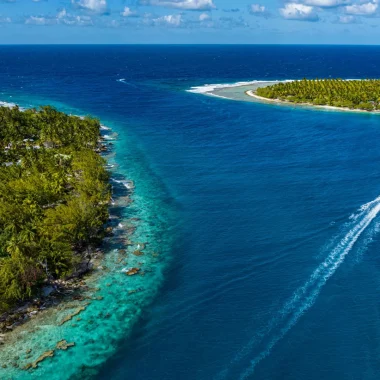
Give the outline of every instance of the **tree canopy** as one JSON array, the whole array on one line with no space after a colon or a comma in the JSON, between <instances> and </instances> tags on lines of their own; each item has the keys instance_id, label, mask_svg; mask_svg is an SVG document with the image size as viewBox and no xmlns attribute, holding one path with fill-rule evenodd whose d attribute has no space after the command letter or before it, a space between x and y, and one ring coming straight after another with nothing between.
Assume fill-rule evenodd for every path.
<instances>
[{"instance_id":1,"label":"tree canopy","mask_svg":"<svg viewBox=\"0 0 380 380\"><path fill-rule=\"evenodd\" d=\"M255 93L262 97L296 103L307 103L315 105L324 105L369 111L380 110L380 80L367 79L363 80L322 79L309 80L304 79L299 81L283 82L266 87L258 88Z\"/></svg>"},{"instance_id":2,"label":"tree canopy","mask_svg":"<svg viewBox=\"0 0 380 380\"><path fill-rule=\"evenodd\" d=\"M82 118L65 114L50 107L22 111L17 107L12 108L0 107L0 310L5 310L15 302L31 296L41 283L70 275L81 258L81 253L98 244L102 239L104 232L104 225L108 218L108 204L110 197L110 188L104 159L97 153L100 135L100 122L90 117Z\"/></svg>"}]
</instances>

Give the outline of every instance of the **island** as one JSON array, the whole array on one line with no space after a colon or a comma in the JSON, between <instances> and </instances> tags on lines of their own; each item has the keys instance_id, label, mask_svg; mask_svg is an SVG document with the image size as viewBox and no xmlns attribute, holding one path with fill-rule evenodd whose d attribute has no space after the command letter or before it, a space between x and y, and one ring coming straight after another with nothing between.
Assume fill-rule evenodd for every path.
<instances>
[{"instance_id":1,"label":"island","mask_svg":"<svg viewBox=\"0 0 380 380\"><path fill-rule=\"evenodd\" d=\"M109 175L105 167L105 161L100 154L104 148L100 141L100 124L98 120L90 117L80 117L64 114L51 107L23 110L16 107L0 107L0 303L0 314L11 309L22 301L39 295L44 287L48 286L54 289L57 281L68 278L76 273L85 271L94 248L100 244L105 234L111 190L109 183Z\"/></svg>"},{"instance_id":2,"label":"island","mask_svg":"<svg viewBox=\"0 0 380 380\"><path fill-rule=\"evenodd\" d=\"M144 200L134 198L134 181L118 168L115 149L118 134L95 118L69 115L49 106L30 109L19 108L15 103L4 103L0 109L0 353L0 378L19 380L31 377L54 378L59 367L59 378L70 379L79 374L83 379L94 375L94 368L109 358L116 350L118 344L107 344L125 337L141 315L140 310L151 302L151 290L146 283L146 277L156 278L155 285L161 277L161 270L154 269L167 263L161 250L163 245L162 234L157 245L149 228L156 219L156 214L148 214Z\"/></svg>"},{"instance_id":3,"label":"island","mask_svg":"<svg viewBox=\"0 0 380 380\"><path fill-rule=\"evenodd\" d=\"M259 87L255 90L247 91L246 94L252 96L260 100L318 106L321 107L373 112L380 112L380 80L374 79L354 80L332 79L302 79L304 80L286 81L280 82L262 87Z\"/></svg>"}]
</instances>

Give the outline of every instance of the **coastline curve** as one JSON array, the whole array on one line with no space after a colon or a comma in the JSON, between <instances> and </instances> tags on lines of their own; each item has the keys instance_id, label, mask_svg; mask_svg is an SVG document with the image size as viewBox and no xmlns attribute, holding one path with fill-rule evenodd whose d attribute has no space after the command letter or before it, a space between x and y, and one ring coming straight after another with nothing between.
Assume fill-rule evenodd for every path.
<instances>
[{"instance_id":1,"label":"coastline curve","mask_svg":"<svg viewBox=\"0 0 380 380\"><path fill-rule=\"evenodd\" d=\"M187 92L230 100L260 103L270 105L294 107L312 110L340 112L349 112L379 115L380 111L373 111L369 112L361 109L355 109L322 105L316 105L309 103L296 103L266 98L260 96L254 93L259 88L265 87L280 83L294 82L298 79L286 79L284 80L260 80L244 81L233 83L206 84L202 86L194 86L187 90ZM357 79L345 79L348 80L359 80Z\"/></svg>"},{"instance_id":2,"label":"coastline curve","mask_svg":"<svg viewBox=\"0 0 380 380\"><path fill-rule=\"evenodd\" d=\"M135 149L125 136L118 136L110 128L101 126L102 137L113 142L113 148L106 157L108 170L110 174L114 197L110 207L110 221L114 228L114 235L106 240L103 248L104 256L101 263L97 265L92 276L83 279L88 289L79 299L59 304L57 308L46 309L34 316L26 323L5 336L0 351L0 378L16 380L47 378L54 380L93 378L101 367L117 349L119 342L129 336L144 310L155 298L163 282L164 272L170 261L173 238L170 221L175 219L171 212L160 200L165 189L159 189L157 178L152 178L148 168L143 169L141 161L126 162L125 166L118 159L118 149L123 149L127 146L131 155ZM3 106L13 107L13 103L4 103ZM128 271L137 267L138 271Z\"/></svg>"}]
</instances>

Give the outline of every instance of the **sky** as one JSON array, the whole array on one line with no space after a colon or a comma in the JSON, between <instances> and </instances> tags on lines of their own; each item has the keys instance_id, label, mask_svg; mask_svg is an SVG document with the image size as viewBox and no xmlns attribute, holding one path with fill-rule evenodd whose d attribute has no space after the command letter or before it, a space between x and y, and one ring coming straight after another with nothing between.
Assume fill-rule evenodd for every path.
<instances>
[{"instance_id":1,"label":"sky","mask_svg":"<svg viewBox=\"0 0 380 380\"><path fill-rule=\"evenodd\" d=\"M0 0L0 44L72 44L83 43L106 44L198 44L202 43L219 44L380 44L380 0L262 0L258 2L247 0Z\"/></svg>"}]
</instances>

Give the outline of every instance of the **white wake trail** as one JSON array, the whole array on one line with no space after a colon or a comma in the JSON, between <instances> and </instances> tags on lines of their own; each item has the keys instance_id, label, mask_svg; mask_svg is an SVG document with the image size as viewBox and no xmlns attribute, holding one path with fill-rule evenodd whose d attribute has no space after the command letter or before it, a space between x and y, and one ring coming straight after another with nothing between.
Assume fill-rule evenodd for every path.
<instances>
[{"instance_id":1,"label":"white wake trail","mask_svg":"<svg viewBox=\"0 0 380 380\"><path fill-rule=\"evenodd\" d=\"M344 236L330 253L326 259L318 266L304 285L296 290L291 298L280 311L277 316L270 321L266 328L255 336L236 356L232 361L231 364L237 363L245 357L265 338L271 335L275 334L266 346L252 361L248 369L241 375L240 379L245 379L253 373L256 366L259 362L269 355L273 348L298 321L305 311L309 309L315 302L322 288L330 277L334 274L361 235L376 217L380 211L380 196L374 200L362 206L357 214L351 216L350 219L356 223ZM225 378L229 371L227 367L217 378Z\"/></svg>"},{"instance_id":2,"label":"white wake trail","mask_svg":"<svg viewBox=\"0 0 380 380\"><path fill-rule=\"evenodd\" d=\"M251 365L242 375L239 379L245 379L253 373L256 366L260 361L270 354L271 351L277 342L282 339L285 335L298 321L302 314L314 304L322 288L330 277L334 274L354 245L360 236L376 217L380 211L380 203L379 203L370 210L366 216L351 230L345 236L334 250L332 256L325 260L317 270L313 273L312 278L318 277L319 281L317 282L316 287L312 292L305 300L300 308L294 314L290 321L281 329L280 334L276 336L270 341L265 350L258 355L251 361ZM329 269L322 273L322 265Z\"/></svg>"}]
</instances>

